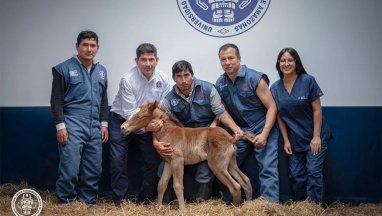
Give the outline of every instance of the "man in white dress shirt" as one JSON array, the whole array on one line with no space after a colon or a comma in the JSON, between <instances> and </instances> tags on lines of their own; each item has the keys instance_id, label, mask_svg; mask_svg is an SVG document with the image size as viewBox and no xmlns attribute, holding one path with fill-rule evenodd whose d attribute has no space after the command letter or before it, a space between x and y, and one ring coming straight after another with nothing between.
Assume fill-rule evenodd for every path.
<instances>
[{"instance_id":1,"label":"man in white dress shirt","mask_svg":"<svg viewBox=\"0 0 382 216\"><path fill-rule=\"evenodd\" d=\"M138 46L135 59L136 65L122 77L119 86L119 90L115 98L111 108L112 116L109 123L110 137L110 159L111 181L111 186L113 193L113 199L116 206L119 206L121 202L127 199L128 184L128 150L130 145L136 145L141 152L144 164L142 185L138 196L136 197L138 202L146 202L152 200L155 195L158 180L157 171L161 158L153 146L152 132L139 131L125 136L121 133L120 125L127 119L139 110L139 106L155 100L161 101L170 90L169 78L161 71L156 68L159 59L157 56L157 50L155 46L149 43L145 43Z\"/></svg>"}]
</instances>

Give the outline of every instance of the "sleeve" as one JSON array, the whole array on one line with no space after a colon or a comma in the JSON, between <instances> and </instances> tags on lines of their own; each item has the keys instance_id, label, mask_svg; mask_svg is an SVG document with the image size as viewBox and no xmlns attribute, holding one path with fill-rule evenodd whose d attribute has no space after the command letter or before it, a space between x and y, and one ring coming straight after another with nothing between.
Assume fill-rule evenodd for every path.
<instances>
[{"instance_id":1,"label":"sleeve","mask_svg":"<svg viewBox=\"0 0 382 216\"><path fill-rule=\"evenodd\" d=\"M159 107L163 109L168 113L172 112L170 110L170 105L168 99L165 98L161 100L159 106Z\"/></svg>"},{"instance_id":2,"label":"sleeve","mask_svg":"<svg viewBox=\"0 0 382 216\"><path fill-rule=\"evenodd\" d=\"M225 112L225 108L223 104L222 103L220 95L219 96L218 92L215 87L212 87L210 97L210 102L212 110L212 111L215 115L215 116L219 117Z\"/></svg>"},{"instance_id":3,"label":"sleeve","mask_svg":"<svg viewBox=\"0 0 382 216\"><path fill-rule=\"evenodd\" d=\"M100 118L102 126L106 126L107 128L108 117L109 111L108 100L108 96L107 94L108 82L106 78L105 85L103 88L102 96L101 100L100 113Z\"/></svg>"},{"instance_id":4,"label":"sleeve","mask_svg":"<svg viewBox=\"0 0 382 216\"><path fill-rule=\"evenodd\" d=\"M123 117L127 119L134 114L139 111L139 107L138 107L136 98L134 94L133 88L134 87L130 84L134 82L130 82L130 83L125 79L127 78L122 78L121 82L120 83L120 88L122 100L121 103L123 110Z\"/></svg>"},{"instance_id":5,"label":"sleeve","mask_svg":"<svg viewBox=\"0 0 382 216\"><path fill-rule=\"evenodd\" d=\"M310 97L312 102L316 100L322 96L323 96L323 92L321 90L314 77L311 77L309 84L310 84L309 87L310 92L309 93L309 99Z\"/></svg>"},{"instance_id":6,"label":"sleeve","mask_svg":"<svg viewBox=\"0 0 382 216\"><path fill-rule=\"evenodd\" d=\"M53 79L52 83L51 100L50 99L52 113L54 122L56 126L57 130L61 128L65 128L64 123L63 107L64 99L65 88L66 88L65 84L65 80L63 76L59 74L57 70L53 67L52 70Z\"/></svg>"},{"instance_id":7,"label":"sleeve","mask_svg":"<svg viewBox=\"0 0 382 216\"><path fill-rule=\"evenodd\" d=\"M165 79L165 83L164 81L165 85L164 90L161 97L161 100L163 100L167 94L171 91L171 85L168 77L166 81Z\"/></svg>"},{"instance_id":8,"label":"sleeve","mask_svg":"<svg viewBox=\"0 0 382 216\"><path fill-rule=\"evenodd\" d=\"M222 89L221 91L222 85L221 78L219 77L216 82L215 84L215 88L217 91L220 97L222 97L222 91L221 93Z\"/></svg>"}]
</instances>

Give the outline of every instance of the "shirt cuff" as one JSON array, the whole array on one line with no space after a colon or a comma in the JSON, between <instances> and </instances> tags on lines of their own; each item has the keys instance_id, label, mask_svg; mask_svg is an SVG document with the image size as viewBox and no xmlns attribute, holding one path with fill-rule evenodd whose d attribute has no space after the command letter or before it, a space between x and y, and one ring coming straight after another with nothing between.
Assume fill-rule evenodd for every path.
<instances>
[{"instance_id":1,"label":"shirt cuff","mask_svg":"<svg viewBox=\"0 0 382 216\"><path fill-rule=\"evenodd\" d=\"M62 129L66 128L65 123L60 123L56 125L56 130L58 131Z\"/></svg>"},{"instance_id":2,"label":"shirt cuff","mask_svg":"<svg viewBox=\"0 0 382 216\"><path fill-rule=\"evenodd\" d=\"M101 127L108 127L108 122L106 121L102 121L101 123Z\"/></svg>"}]
</instances>

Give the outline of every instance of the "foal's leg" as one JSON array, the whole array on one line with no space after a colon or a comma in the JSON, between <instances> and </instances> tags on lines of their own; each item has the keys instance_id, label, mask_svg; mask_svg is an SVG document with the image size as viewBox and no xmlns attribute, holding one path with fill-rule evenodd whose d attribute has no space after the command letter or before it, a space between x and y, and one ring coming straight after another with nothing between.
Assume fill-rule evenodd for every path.
<instances>
[{"instance_id":1,"label":"foal's leg","mask_svg":"<svg viewBox=\"0 0 382 216\"><path fill-rule=\"evenodd\" d=\"M183 183L184 169L184 160L183 155L182 157L174 158L173 156L173 160L171 162L171 167L173 175L173 184L174 190L176 194L178 202L179 208L182 212L183 211L185 210L184 191Z\"/></svg>"},{"instance_id":2,"label":"foal's leg","mask_svg":"<svg viewBox=\"0 0 382 216\"><path fill-rule=\"evenodd\" d=\"M238 167L236 161L236 154L233 154L228 167L228 171L239 183L243 189L246 195L246 200L252 200L252 186L249 179Z\"/></svg>"},{"instance_id":3,"label":"foal's leg","mask_svg":"<svg viewBox=\"0 0 382 216\"><path fill-rule=\"evenodd\" d=\"M241 189L240 184L236 182L228 172L228 161L223 161L213 160L211 157L208 162L210 168L213 172L216 177L227 187L231 194L233 198L233 203L236 207L240 205L241 197Z\"/></svg>"},{"instance_id":4,"label":"foal's leg","mask_svg":"<svg viewBox=\"0 0 382 216\"><path fill-rule=\"evenodd\" d=\"M163 202L163 197L166 189L168 185L168 183L171 177L172 171L171 172L171 167L170 163L166 162L164 163L164 167L162 175L158 184L157 193L158 191L157 202L160 206Z\"/></svg>"}]
</instances>

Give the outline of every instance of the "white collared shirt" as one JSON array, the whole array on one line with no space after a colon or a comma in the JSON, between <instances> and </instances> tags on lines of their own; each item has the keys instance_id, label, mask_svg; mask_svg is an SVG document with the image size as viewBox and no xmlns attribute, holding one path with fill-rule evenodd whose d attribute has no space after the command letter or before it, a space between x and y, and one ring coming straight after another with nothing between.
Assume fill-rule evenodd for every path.
<instances>
[{"instance_id":1,"label":"white collared shirt","mask_svg":"<svg viewBox=\"0 0 382 216\"><path fill-rule=\"evenodd\" d=\"M160 70L156 69L153 74L149 80L143 75L137 66L135 66L128 72L124 74L120 82L118 92L114 100L110 111L116 113L127 119L135 113L139 111L140 106L156 100L161 101L171 89L170 86L170 82L169 78Z\"/></svg>"}]
</instances>

